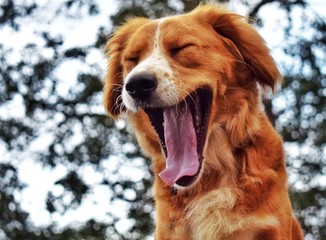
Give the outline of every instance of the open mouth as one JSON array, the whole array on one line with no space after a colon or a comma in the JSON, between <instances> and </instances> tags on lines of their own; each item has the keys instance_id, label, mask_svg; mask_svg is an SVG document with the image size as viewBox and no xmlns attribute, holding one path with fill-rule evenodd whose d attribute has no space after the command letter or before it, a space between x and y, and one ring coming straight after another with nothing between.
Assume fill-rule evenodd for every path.
<instances>
[{"instance_id":1,"label":"open mouth","mask_svg":"<svg viewBox=\"0 0 326 240\"><path fill-rule=\"evenodd\" d=\"M203 151L205 143L209 117L211 109L212 93L206 89L199 89L190 94L187 98L176 105L162 108L150 108L144 109L148 116L154 128L158 135L166 157L166 168L159 174L162 180L172 187L175 184L184 187L191 185L198 177L202 166L203 158Z\"/></svg>"}]
</instances>

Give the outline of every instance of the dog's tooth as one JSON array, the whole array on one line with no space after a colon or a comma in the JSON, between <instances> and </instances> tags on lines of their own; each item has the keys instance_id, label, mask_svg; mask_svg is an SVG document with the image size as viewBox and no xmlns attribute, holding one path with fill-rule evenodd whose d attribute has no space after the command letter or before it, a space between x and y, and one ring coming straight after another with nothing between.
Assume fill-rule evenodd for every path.
<instances>
[{"instance_id":1,"label":"dog's tooth","mask_svg":"<svg viewBox=\"0 0 326 240\"><path fill-rule=\"evenodd\" d=\"M198 129L200 124L200 117L197 113L196 115L196 129Z\"/></svg>"},{"instance_id":2,"label":"dog's tooth","mask_svg":"<svg viewBox=\"0 0 326 240\"><path fill-rule=\"evenodd\" d=\"M197 133L198 133L197 130L198 131L200 124L200 117L197 112L197 111L196 109L196 114L195 119L196 117L195 122L196 126L195 127Z\"/></svg>"},{"instance_id":3,"label":"dog's tooth","mask_svg":"<svg viewBox=\"0 0 326 240\"><path fill-rule=\"evenodd\" d=\"M195 114L196 122L195 120L196 124L196 131L198 135L199 131L198 133L201 123L201 114L200 103L198 97L196 97L195 100Z\"/></svg>"}]
</instances>

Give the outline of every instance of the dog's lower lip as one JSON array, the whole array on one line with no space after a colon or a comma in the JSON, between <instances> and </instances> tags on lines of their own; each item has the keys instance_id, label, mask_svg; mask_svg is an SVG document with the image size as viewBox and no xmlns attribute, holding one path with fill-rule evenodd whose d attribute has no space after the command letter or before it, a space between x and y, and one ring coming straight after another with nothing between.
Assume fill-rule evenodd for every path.
<instances>
[{"instance_id":1,"label":"dog's lower lip","mask_svg":"<svg viewBox=\"0 0 326 240\"><path fill-rule=\"evenodd\" d=\"M209 118L211 107L212 95L211 91L205 88L200 88L195 91L188 96L185 101L190 107L191 113L193 117L193 124L195 128L196 132L197 144L197 150L200 166L197 173L192 176L184 176L177 180L174 184L184 187L188 186L195 182L199 175L202 166L203 158L203 151L206 139L207 130ZM163 124L163 114L164 108L146 108L144 109L148 116L153 126L159 137L162 148L167 158L167 149L165 144L165 140Z\"/></svg>"}]
</instances>

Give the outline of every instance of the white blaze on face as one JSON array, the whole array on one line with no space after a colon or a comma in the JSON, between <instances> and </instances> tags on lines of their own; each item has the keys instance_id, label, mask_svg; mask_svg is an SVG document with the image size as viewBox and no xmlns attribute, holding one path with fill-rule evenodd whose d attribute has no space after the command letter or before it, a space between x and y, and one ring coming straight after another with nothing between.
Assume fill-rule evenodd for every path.
<instances>
[{"instance_id":1,"label":"white blaze on face","mask_svg":"<svg viewBox=\"0 0 326 240\"><path fill-rule=\"evenodd\" d=\"M151 52L148 57L139 63L132 70L126 77L124 81L124 86L122 92L122 99L124 104L129 110L133 111L137 111L139 106L131 96L127 93L126 89L126 85L130 80L134 76L143 73L148 73L153 75L157 80L158 85L155 91L152 95L148 102L144 103L139 107L161 107L175 105L178 100L178 93L177 89L173 80L173 72L168 61L164 55L164 52L160 43L160 26L163 21L164 20L160 20L154 37L154 44Z\"/></svg>"}]
</instances>

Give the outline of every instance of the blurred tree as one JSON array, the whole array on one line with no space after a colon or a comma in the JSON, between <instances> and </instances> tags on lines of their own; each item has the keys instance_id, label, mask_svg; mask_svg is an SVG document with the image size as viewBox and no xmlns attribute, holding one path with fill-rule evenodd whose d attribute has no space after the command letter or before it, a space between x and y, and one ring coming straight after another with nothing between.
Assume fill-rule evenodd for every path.
<instances>
[{"instance_id":1,"label":"blurred tree","mask_svg":"<svg viewBox=\"0 0 326 240\"><path fill-rule=\"evenodd\" d=\"M1 40L0 45L0 152L3 152L0 162L0 239L145 239L153 231L153 208L151 188L150 161L142 156L133 139L127 132L123 123L116 124L103 113L101 102L101 94L102 86L100 76L103 70L99 64L88 63L88 57L103 47L112 28L107 22L98 27L97 36L93 44L85 45L65 46L66 36L54 33L52 27L36 29L34 34L38 37L38 41L28 41L19 51L9 44L11 39ZM307 239L326 239L325 222L325 187L319 179L326 173L325 163L326 121L325 97L326 93L325 63L326 29L325 19L315 14L306 15L298 30L295 15L300 10L303 15L309 8L307 1L261 0L253 3L248 0L240 0L249 10L248 15L254 18L258 27L263 27L266 16L260 15L263 9L273 6L284 12L287 18L284 27L285 41L281 48L285 60L276 59L281 65L285 78L283 90L274 101L266 101L266 109L271 119L282 134L290 149L297 148L300 154L294 155L289 151L289 169L297 184L293 188L293 204L306 232ZM55 182L55 186L64 190L57 192L50 188L44 204L50 215L63 215L72 209L77 209L98 186L107 190L107 204L114 208L122 203L127 209L124 217L124 210L119 214L103 209L107 216L106 222L96 220L96 216L86 222L61 228L55 220L47 226L37 226L28 218L32 214L21 207L21 192L27 187L19 178L19 164L26 159L32 159L36 164L41 163L45 169L54 169L59 166L64 167L66 174ZM117 1L118 11L109 18L114 26L121 24L126 17L135 16L159 17L193 9L200 2L196 0L142 0ZM21 31L27 23L40 21L40 17L49 14L43 6L35 1L21 1L5 0L0 3L0 32L9 29L15 32ZM51 11L52 17L45 18L50 27L54 19L60 18L81 21L87 17L101 14L100 0L63 0ZM65 65L73 62L81 66L75 79L64 82L62 78ZM86 173L90 168L100 175L100 180L95 184L88 181ZM123 168L127 173L131 169L140 171L140 177L135 178L122 173ZM279 101L287 103L279 107Z\"/></svg>"}]
</instances>

